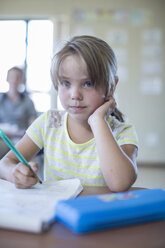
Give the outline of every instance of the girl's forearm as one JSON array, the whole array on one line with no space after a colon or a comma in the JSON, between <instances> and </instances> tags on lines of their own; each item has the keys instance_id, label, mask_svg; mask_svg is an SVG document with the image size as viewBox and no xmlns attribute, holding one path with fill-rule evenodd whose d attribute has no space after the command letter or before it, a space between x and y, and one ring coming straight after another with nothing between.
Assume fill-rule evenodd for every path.
<instances>
[{"instance_id":1,"label":"girl's forearm","mask_svg":"<svg viewBox=\"0 0 165 248\"><path fill-rule=\"evenodd\" d=\"M126 190L132 185L136 178L136 173L134 168L133 163L130 158L126 155L118 145L112 133L105 120L101 118L98 116L93 119L90 124L94 135L99 156L102 171L106 182L109 187L112 191L124 191Z\"/></svg>"}]
</instances>

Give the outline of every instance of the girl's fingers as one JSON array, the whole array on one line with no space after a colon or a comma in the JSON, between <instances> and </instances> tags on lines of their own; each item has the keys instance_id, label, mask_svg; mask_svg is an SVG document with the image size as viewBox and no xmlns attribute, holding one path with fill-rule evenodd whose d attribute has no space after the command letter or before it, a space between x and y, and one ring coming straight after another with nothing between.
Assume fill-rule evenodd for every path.
<instances>
[{"instance_id":1,"label":"girl's fingers","mask_svg":"<svg viewBox=\"0 0 165 248\"><path fill-rule=\"evenodd\" d=\"M113 113L116 106L116 102L114 98L113 97L109 97L111 98L105 99L106 101L104 105L106 108L106 110L108 114L112 114Z\"/></svg>"},{"instance_id":2,"label":"girl's fingers","mask_svg":"<svg viewBox=\"0 0 165 248\"><path fill-rule=\"evenodd\" d=\"M114 98L112 98L108 101L110 102L110 106L109 109L110 113L113 113L116 106L116 102Z\"/></svg>"},{"instance_id":3,"label":"girl's fingers","mask_svg":"<svg viewBox=\"0 0 165 248\"><path fill-rule=\"evenodd\" d=\"M20 163L15 167L14 172L15 173L20 173L26 176L32 176L33 174L33 172L25 165L21 163Z\"/></svg>"},{"instance_id":4,"label":"girl's fingers","mask_svg":"<svg viewBox=\"0 0 165 248\"><path fill-rule=\"evenodd\" d=\"M27 188L31 187L35 184L37 183L38 179L34 174L33 171L32 171L26 166L20 163L14 168L12 175L13 173L13 181L16 187L21 188ZM36 169L36 166L35 167Z\"/></svg>"},{"instance_id":5,"label":"girl's fingers","mask_svg":"<svg viewBox=\"0 0 165 248\"><path fill-rule=\"evenodd\" d=\"M29 163L33 171L36 172L38 171L38 164L34 162L31 162Z\"/></svg>"},{"instance_id":6,"label":"girl's fingers","mask_svg":"<svg viewBox=\"0 0 165 248\"><path fill-rule=\"evenodd\" d=\"M99 116L102 118L105 118L103 117L108 116L112 114L113 113L116 106L116 102L114 98L111 95L110 97L106 97L105 100L105 101L101 106L96 109L94 113L90 116L89 115L88 121L89 125L91 125L94 119Z\"/></svg>"}]
</instances>

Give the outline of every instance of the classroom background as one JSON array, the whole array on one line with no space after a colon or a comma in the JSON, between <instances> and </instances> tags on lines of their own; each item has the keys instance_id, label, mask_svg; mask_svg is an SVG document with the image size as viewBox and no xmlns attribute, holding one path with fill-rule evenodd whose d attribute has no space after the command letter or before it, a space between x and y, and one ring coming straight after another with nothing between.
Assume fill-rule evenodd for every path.
<instances>
[{"instance_id":1,"label":"classroom background","mask_svg":"<svg viewBox=\"0 0 165 248\"><path fill-rule=\"evenodd\" d=\"M165 135L165 91L164 87L165 77L165 17L164 13L165 5L165 0L93 0L89 1L65 0L57 1L59 0L0 0L0 91L4 93L7 89L5 82L5 70L14 65L24 65L26 68L26 87L29 92L38 112L46 111L49 107L56 108L61 108L56 93L51 85L50 74L50 61L53 54L58 48L60 40L65 40L74 35L87 34L97 36L107 41L112 47L117 55L119 72L119 81L116 95L120 110L128 117L129 121L135 125L139 139L139 149L137 163L138 161L139 174L134 186L151 188L158 187L165 188L165 151L164 147Z\"/></svg>"}]
</instances>

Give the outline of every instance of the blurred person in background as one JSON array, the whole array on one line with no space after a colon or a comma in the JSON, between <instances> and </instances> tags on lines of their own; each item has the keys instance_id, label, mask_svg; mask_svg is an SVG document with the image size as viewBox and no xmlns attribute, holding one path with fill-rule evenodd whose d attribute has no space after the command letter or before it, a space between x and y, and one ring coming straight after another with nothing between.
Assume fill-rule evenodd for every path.
<instances>
[{"instance_id":1,"label":"blurred person in background","mask_svg":"<svg viewBox=\"0 0 165 248\"><path fill-rule=\"evenodd\" d=\"M7 71L7 81L9 85L9 89L8 92L4 93L0 93L0 127L5 133L12 141L14 144L22 137L25 131L32 122L36 119L37 115L34 105L28 94L23 91L24 89L24 70L18 67L13 67ZM9 149L4 142L0 138L0 159L7 153Z\"/></svg>"}]
</instances>

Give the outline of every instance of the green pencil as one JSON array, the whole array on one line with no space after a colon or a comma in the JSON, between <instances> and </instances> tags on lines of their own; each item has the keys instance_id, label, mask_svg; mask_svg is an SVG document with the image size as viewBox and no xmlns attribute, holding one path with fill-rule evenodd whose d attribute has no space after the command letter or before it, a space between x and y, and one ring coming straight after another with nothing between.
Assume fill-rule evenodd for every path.
<instances>
[{"instance_id":1,"label":"green pencil","mask_svg":"<svg viewBox=\"0 0 165 248\"><path fill-rule=\"evenodd\" d=\"M1 129L0 130L0 136L4 141L8 147L12 150L21 163L25 164L33 173L39 180L39 183L42 184L42 182L35 173L32 169L28 162L27 161L20 152L16 149L14 145L11 141Z\"/></svg>"}]
</instances>

